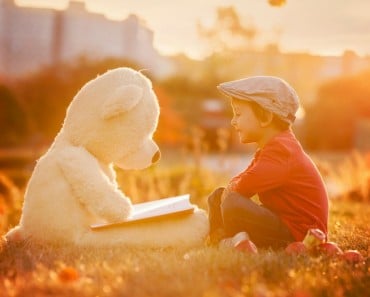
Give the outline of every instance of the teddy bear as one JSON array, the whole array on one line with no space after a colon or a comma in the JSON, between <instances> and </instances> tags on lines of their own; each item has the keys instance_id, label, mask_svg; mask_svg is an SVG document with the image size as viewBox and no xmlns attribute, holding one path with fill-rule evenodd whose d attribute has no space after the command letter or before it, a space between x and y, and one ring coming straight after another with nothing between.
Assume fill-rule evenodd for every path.
<instances>
[{"instance_id":1,"label":"teddy bear","mask_svg":"<svg viewBox=\"0 0 370 297\"><path fill-rule=\"evenodd\" d=\"M91 228L92 224L115 222L128 219L132 211L132 200L122 192L116 181L116 175L113 165L125 169L145 169L160 159L160 151L152 137L156 129L160 112L159 104L150 79L141 72L125 67L119 67L108 71L85 84L77 93L68 107L62 127L48 150L37 162L26 189L20 223L5 235L6 240L27 240L65 245L70 244L80 246L130 246L153 247L188 246L201 245L208 232L208 220L205 211L195 206L195 210L192 214L169 220L162 220L97 231Z\"/></svg>"}]
</instances>

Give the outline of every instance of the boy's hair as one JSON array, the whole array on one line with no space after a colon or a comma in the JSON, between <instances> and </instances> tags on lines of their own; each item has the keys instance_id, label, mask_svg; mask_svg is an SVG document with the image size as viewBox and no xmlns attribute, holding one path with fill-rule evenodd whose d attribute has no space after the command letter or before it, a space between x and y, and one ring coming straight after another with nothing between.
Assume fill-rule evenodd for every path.
<instances>
[{"instance_id":1,"label":"boy's hair","mask_svg":"<svg viewBox=\"0 0 370 297\"><path fill-rule=\"evenodd\" d=\"M250 105L253 112L259 120L264 120L268 111L262 107L257 103L252 101L248 102L241 100L242 101L249 104ZM272 124L280 130L284 131L285 130L289 129L291 126L291 124L281 119L273 113L273 115Z\"/></svg>"}]
</instances>

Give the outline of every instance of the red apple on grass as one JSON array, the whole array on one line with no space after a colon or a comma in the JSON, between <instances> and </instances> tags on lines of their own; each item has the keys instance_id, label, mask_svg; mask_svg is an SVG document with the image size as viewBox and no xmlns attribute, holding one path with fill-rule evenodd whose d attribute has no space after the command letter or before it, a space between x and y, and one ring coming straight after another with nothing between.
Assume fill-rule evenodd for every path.
<instances>
[{"instance_id":1,"label":"red apple on grass","mask_svg":"<svg viewBox=\"0 0 370 297\"><path fill-rule=\"evenodd\" d=\"M356 263L361 262L365 259L364 258L359 251L355 250L346 250L341 256L341 258L348 262L352 263Z\"/></svg>"},{"instance_id":2,"label":"red apple on grass","mask_svg":"<svg viewBox=\"0 0 370 297\"><path fill-rule=\"evenodd\" d=\"M335 256L343 254L343 252L335 242L325 242L323 243L322 243L317 246L317 250L321 253L322 253L328 256Z\"/></svg>"},{"instance_id":3,"label":"red apple on grass","mask_svg":"<svg viewBox=\"0 0 370 297\"><path fill-rule=\"evenodd\" d=\"M321 230L316 228L317 229L309 229L304 239L303 240L304 245L309 249L314 247L326 241L326 234L322 231Z\"/></svg>"},{"instance_id":4,"label":"red apple on grass","mask_svg":"<svg viewBox=\"0 0 370 297\"><path fill-rule=\"evenodd\" d=\"M291 242L285 249L285 251L287 254L294 255L302 254L307 252L307 248L303 242Z\"/></svg>"}]
</instances>

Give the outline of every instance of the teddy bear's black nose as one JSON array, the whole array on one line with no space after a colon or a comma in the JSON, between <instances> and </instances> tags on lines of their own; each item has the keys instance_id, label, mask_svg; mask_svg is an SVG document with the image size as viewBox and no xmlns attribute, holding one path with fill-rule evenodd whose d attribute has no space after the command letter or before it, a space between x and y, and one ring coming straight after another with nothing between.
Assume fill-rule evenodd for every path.
<instances>
[{"instance_id":1,"label":"teddy bear's black nose","mask_svg":"<svg viewBox=\"0 0 370 297\"><path fill-rule=\"evenodd\" d=\"M152 159L152 163L155 163L160 159L161 155L160 151L158 151L153 155Z\"/></svg>"}]
</instances>

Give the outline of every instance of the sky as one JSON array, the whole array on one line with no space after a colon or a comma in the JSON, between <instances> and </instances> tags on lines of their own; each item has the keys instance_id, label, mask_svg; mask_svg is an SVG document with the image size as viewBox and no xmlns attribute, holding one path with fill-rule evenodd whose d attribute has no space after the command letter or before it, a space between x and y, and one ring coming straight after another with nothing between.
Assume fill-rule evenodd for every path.
<instances>
[{"instance_id":1,"label":"sky","mask_svg":"<svg viewBox=\"0 0 370 297\"><path fill-rule=\"evenodd\" d=\"M287 0L285 5L281 7L271 7L266 0L144 0L85 0L86 6L89 11L101 13L112 19L121 20L132 14L137 14L154 33L154 46L163 54L171 54L184 53L193 58L202 58L206 53L206 42L200 38L196 28L198 22L206 27L212 25L215 21L217 7L233 6L237 10L243 24L253 24L257 29L259 33L256 43L256 47L261 47L267 43L278 43L281 50L285 52L305 52L321 55L340 55L346 50L353 50L359 55L370 55L370 0ZM17 5L64 9L68 4L68 0L16 0Z\"/></svg>"}]
</instances>

